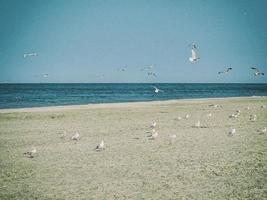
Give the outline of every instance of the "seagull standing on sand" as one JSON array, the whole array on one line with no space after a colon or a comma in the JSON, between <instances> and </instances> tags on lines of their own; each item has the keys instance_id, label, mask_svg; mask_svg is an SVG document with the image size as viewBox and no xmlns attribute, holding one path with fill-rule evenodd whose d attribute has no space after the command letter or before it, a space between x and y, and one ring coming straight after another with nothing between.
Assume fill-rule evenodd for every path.
<instances>
[{"instance_id":1,"label":"seagull standing on sand","mask_svg":"<svg viewBox=\"0 0 267 200\"><path fill-rule=\"evenodd\" d=\"M229 132L229 136L234 136L235 132L236 134L236 129L235 128L231 128Z\"/></svg>"},{"instance_id":2,"label":"seagull standing on sand","mask_svg":"<svg viewBox=\"0 0 267 200\"><path fill-rule=\"evenodd\" d=\"M159 89L156 87L152 87L156 90L153 91L156 93L162 92L164 91Z\"/></svg>"},{"instance_id":3,"label":"seagull standing on sand","mask_svg":"<svg viewBox=\"0 0 267 200\"><path fill-rule=\"evenodd\" d=\"M36 148L31 149L33 150L23 153L29 156L29 158L33 158L34 156L33 155L37 153L37 152Z\"/></svg>"},{"instance_id":4,"label":"seagull standing on sand","mask_svg":"<svg viewBox=\"0 0 267 200\"><path fill-rule=\"evenodd\" d=\"M97 145L95 149L96 151L100 151L104 150L104 141L102 140L100 144Z\"/></svg>"},{"instance_id":5,"label":"seagull standing on sand","mask_svg":"<svg viewBox=\"0 0 267 200\"><path fill-rule=\"evenodd\" d=\"M185 116L185 119L189 119L190 117L189 113L188 115L187 113Z\"/></svg>"},{"instance_id":6,"label":"seagull standing on sand","mask_svg":"<svg viewBox=\"0 0 267 200\"><path fill-rule=\"evenodd\" d=\"M71 138L71 140L78 140L80 136L79 133L75 133Z\"/></svg>"},{"instance_id":7,"label":"seagull standing on sand","mask_svg":"<svg viewBox=\"0 0 267 200\"><path fill-rule=\"evenodd\" d=\"M208 113L207 116L210 117L212 116L212 113Z\"/></svg>"},{"instance_id":8,"label":"seagull standing on sand","mask_svg":"<svg viewBox=\"0 0 267 200\"><path fill-rule=\"evenodd\" d=\"M254 70L254 74L255 76L264 75L264 73L260 71L261 70L256 67L251 67L252 70Z\"/></svg>"},{"instance_id":9,"label":"seagull standing on sand","mask_svg":"<svg viewBox=\"0 0 267 200\"><path fill-rule=\"evenodd\" d=\"M24 58L31 57L35 57L39 55L35 52L32 53L24 53L23 56Z\"/></svg>"},{"instance_id":10,"label":"seagull standing on sand","mask_svg":"<svg viewBox=\"0 0 267 200\"><path fill-rule=\"evenodd\" d=\"M230 67L226 69L226 70L218 72L218 74L228 74L230 70L231 72L232 68Z\"/></svg>"},{"instance_id":11,"label":"seagull standing on sand","mask_svg":"<svg viewBox=\"0 0 267 200\"><path fill-rule=\"evenodd\" d=\"M151 140L152 139L156 139L158 136L158 132L157 131L153 131L151 135L149 136Z\"/></svg>"},{"instance_id":12,"label":"seagull standing on sand","mask_svg":"<svg viewBox=\"0 0 267 200\"><path fill-rule=\"evenodd\" d=\"M158 124L156 122L152 122L150 126L153 130L156 126Z\"/></svg>"},{"instance_id":13,"label":"seagull standing on sand","mask_svg":"<svg viewBox=\"0 0 267 200\"><path fill-rule=\"evenodd\" d=\"M197 121L194 126L194 127L199 128L200 126L200 121Z\"/></svg>"},{"instance_id":14,"label":"seagull standing on sand","mask_svg":"<svg viewBox=\"0 0 267 200\"><path fill-rule=\"evenodd\" d=\"M265 127L257 131L261 133L259 134L265 134L267 132L267 128Z\"/></svg>"},{"instance_id":15,"label":"seagull standing on sand","mask_svg":"<svg viewBox=\"0 0 267 200\"><path fill-rule=\"evenodd\" d=\"M250 121L255 122L257 121L257 115L255 113L254 115L250 115Z\"/></svg>"}]
</instances>

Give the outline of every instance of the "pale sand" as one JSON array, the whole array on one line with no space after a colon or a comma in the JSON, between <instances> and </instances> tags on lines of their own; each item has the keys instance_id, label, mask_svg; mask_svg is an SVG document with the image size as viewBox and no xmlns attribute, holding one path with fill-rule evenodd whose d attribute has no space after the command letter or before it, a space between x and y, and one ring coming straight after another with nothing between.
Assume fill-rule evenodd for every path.
<instances>
[{"instance_id":1,"label":"pale sand","mask_svg":"<svg viewBox=\"0 0 267 200\"><path fill-rule=\"evenodd\" d=\"M267 97L249 97L247 98L230 98L179 100L151 102L107 104L18 109L0 109L0 199L127 199L265 199L267 195L266 189L267 171L267 134L260 135L256 130L267 125L267 108L260 108L262 104L267 106ZM152 121L157 121L157 128L159 135L155 140L149 140L148 136L149 126ZM95 153L94 148L103 139L106 144L106 150ZM33 147L37 148L37 153L32 159L22 154ZM236 119L230 119L229 115L237 110L241 110L241 115ZM79 141L73 141L69 139L75 132L79 132L81 137ZM257 114L257 122L249 122L249 114ZM231 127L236 128L236 134L232 137L228 136L228 132ZM195 128L191 127L199 120L204 128ZM177 120L178 116L184 117L187 113L192 116L188 119ZM211 108L209 104L219 104L224 108ZM168 136L176 134L176 139L172 142ZM67 133L66 138L59 138L66 129ZM212 117L207 117L207 113L212 113ZM250 110L246 110L246 106L250 106Z\"/></svg>"}]
</instances>

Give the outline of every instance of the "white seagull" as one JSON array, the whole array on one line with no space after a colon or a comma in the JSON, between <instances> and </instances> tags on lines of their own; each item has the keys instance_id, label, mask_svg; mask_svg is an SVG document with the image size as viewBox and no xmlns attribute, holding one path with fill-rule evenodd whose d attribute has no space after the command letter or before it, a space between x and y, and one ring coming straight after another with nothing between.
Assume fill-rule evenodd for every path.
<instances>
[{"instance_id":1,"label":"white seagull","mask_svg":"<svg viewBox=\"0 0 267 200\"><path fill-rule=\"evenodd\" d=\"M250 115L250 121L255 122L257 121L257 115L255 113L254 115Z\"/></svg>"},{"instance_id":2,"label":"white seagull","mask_svg":"<svg viewBox=\"0 0 267 200\"><path fill-rule=\"evenodd\" d=\"M234 136L235 132L236 134L236 129L235 128L231 128L229 132L229 136Z\"/></svg>"},{"instance_id":3,"label":"white seagull","mask_svg":"<svg viewBox=\"0 0 267 200\"><path fill-rule=\"evenodd\" d=\"M200 121L197 121L193 127L198 128L200 127Z\"/></svg>"},{"instance_id":4,"label":"white seagull","mask_svg":"<svg viewBox=\"0 0 267 200\"><path fill-rule=\"evenodd\" d=\"M156 122L152 122L150 126L150 127L154 129L156 127L157 123Z\"/></svg>"},{"instance_id":5,"label":"white seagull","mask_svg":"<svg viewBox=\"0 0 267 200\"><path fill-rule=\"evenodd\" d=\"M48 78L48 74L43 74L43 76L42 74L43 78Z\"/></svg>"},{"instance_id":6,"label":"white seagull","mask_svg":"<svg viewBox=\"0 0 267 200\"><path fill-rule=\"evenodd\" d=\"M192 48L191 51L191 57L189 57L189 61L193 63L196 62L197 62L198 59L200 59L197 54L194 48Z\"/></svg>"},{"instance_id":7,"label":"white seagull","mask_svg":"<svg viewBox=\"0 0 267 200\"><path fill-rule=\"evenodd\" d=\"M263 128L258 130L259 133L260 131L260 134L263 134L267 132L267 128L265 127Z\"/></svg>"},{"instance_id":8,"label":"white seagull","mask_svg":"<svg viewBox=\"0 0 267 200\"><path fill-rule=\"evenodd\" d=\"M148 72L148 74L147 72L148 76L152 76L157 77L156 73L152 72Z\"/></svg>"},{"instance_id":9,"label":"white seagull","mask_svg":"<svg viewBox=\"0 0 267 200\"><path fill-rule=\"evenodd\" d=\"M80 136L79 133L75 133L71 138L71 140L78 140Z\"/></svg>"},{"instance_id":10,"label":"white seagull","mask_svg":"<svg viewBox=\"0 0 267 200\"><path fill-rule=\"evenodd\" d=\"M232 68L230 67L226 69L226 70L218 72L218 74L228 74L230 70L231 72Z\"/></svg>"},{"instance_id":11,"label":"white seagull","mask_svg":"<svg viewBox=\"0 0 267 200\"><path fill-rule=\"evenodd\" d=\"M147 70L151 70L155 67L152 65L151 65L141 68L141 71Z\"/></svg>"},{"instance_id":12,"label":"white seagull","mask_svg":"<svg viewBox=\"0 0 267 200\"><path fill-rule=\"evenodd\" d=\"M25 58L30 57L34 57L39 55L35 52L32 53L24 53L23 56Z\"/></svg>"},{"instance_id":13,"label":"white seagull","mask_svg":"<svg viewBox=\"0 0 267 200\"><path fill-rule=\"evenodd\" d=\"M185 119L189 119L190 117L189 113L188 115L187 113L185 116Z\"/></svg>"},{"instance_id":14,"label":"white seagull","mask_svg":"<svg viewBox=\"0 0 267 200\"><path fill-rule=\"evenodd\" d=\"M151 140L152 139L156 139L158 136L158 132L157 131L153 131L151 135L149 136Z\"/></svg>"},{"instance_id":15,"label":"white seagull","mask_svg":"<svg viewBox=\"0 0 267 200\"><path fill-rule=\"evenodd\" d=\"M254 74L255 76L264 75L264 73L260 71L261 70L256 67L251 67L252 70L254 70Z\"/></svg>"},{"instance_id":16,"label":"white seagull","mask_svg":"<svg viewBox=\"0 0 267 200\"><path fill-rule=\"evenodd\" d=\"M208 113L207 116L210 117L212 116L212 113Z\"/></svg>"},{"instance_id":17,"label":"white seagull","mask_svg":"<svg viewBox=\"0 0 267 200\"><path fill-rule=\"evenodd\" d=\"M156 90L153 91L156 93L162 92L164 91L159 89L156 87L152 87Z\"/></svg>"},{"instance_id":18,"label":"white seagull","mask_svg":"<svg viewBox=\"0 0 267 200\"><path fill-rule=\"evenodd\" d=\"M34 156L33 155L37 153L37 152L36 148L31 149L33 150L23 153L29 156L29 158L33 158Z\"/></svg>"},{"instance_id":19,"label":"white seagull","mask_svg":"<svg viewBox=\"0 0 267 200\"><path fill-rule=\"evenodd\" d=\"M117 69L117 71L124 72L127 70L127 65L124 65L124 66Z\"/></svg>"},{"instance_id":20,"label":"white seagull","mask_svg":"<svg viewBox=\"0 0 267 200\"><path fill-rule=\"evenodd\" d=\"M98 151L104 150L104 141L102 139L101 143L96 146L95 150Z\"/></svg>"}]
</instances>

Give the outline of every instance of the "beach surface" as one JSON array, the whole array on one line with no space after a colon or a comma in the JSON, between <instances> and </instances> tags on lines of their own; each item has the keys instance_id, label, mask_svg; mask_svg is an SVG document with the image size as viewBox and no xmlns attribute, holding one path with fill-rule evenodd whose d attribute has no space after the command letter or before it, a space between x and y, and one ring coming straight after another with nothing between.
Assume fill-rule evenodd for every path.
<instances>
[{"instance_id":1,"label":"beach surface","mask_svg":"<svg viewBox=\"0 0 267 200\"><path fill-rule=\"evenodd\" d=\"M178 100L150 102L122 103L48 107L40 108L0 109L0 199L65 199L198 199L267 199L267 133L260 134L257 130L267 126L267 97L239 97L237 98L225 98ZM159 135L156 139L152 140L147 136L151 133L150 122L157 122L156 129ZM105 143L104 151L95 152L95 148L103 139ZM38 151L31 158L24 153L34 148ZM76 132L80 134L79 140L75 141L70 139ZM241 114L236 118L228 118L239 109ZM232 136L228 135L231 128L236 128L236 133ZM257 119L254 123L249 117L257 114ZM199 119L200 127L193 127ZM184 119L186 114L190 115L189 119ZM218 107L210 106L217 103ZM171 139L170 135L177 135Z\"/></svg>"}]
</instances>

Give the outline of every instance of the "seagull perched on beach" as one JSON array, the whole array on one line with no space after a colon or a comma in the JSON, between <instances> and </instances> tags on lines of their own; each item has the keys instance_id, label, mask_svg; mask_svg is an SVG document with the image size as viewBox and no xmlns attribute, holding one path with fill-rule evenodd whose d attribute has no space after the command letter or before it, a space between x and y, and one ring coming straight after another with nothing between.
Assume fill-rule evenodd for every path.
<instances>
[{"instance_id":1,"label":"seagull perched on beach","mask_svg":"<svg viewBox=\"0 0 267 200\"><path fill-rule=\"evenodd\" d=\"M261 109L262 107L263 109L267 107L265 105L261 105Z\"/></svg>"},{"instance_id":2,"label":"seagull perched on beach","mask_svg":"<svg viewBox=\"0 0 267 200\"><path fill-rule=\"evenodd\" d=\"M149 136L147 137L151 137L148 139L156 139L158 136L158 132L153 129L154 131L151 132L153 133Z\"/></svg>"},{"instance_id":3,"label":"seagull perched on beach","mask_svg":"<svg viewBox=\"0 0 267 200\"><path fill-rule=\"evenodd\" d=\"M210 117L212 116L212 113L208 113L207 116Z\"/></svg>"},{"instance_id":4,"label":"seagull perched on beach","mask_svg":"<svg viewBox=\"0 0 267 200\"><path fill-rule=\"evenodd\" d=\"M156 93L162 92L164 91L159 89L156 87L152 87L156 90L153 91Z\"/></svg>"},{"instance_id":5,"label":"seagull perched on beach","mask_svg":"<svg viewBox=\"0 0 267 200\"><path fill-rule=\"evenodd\" d=\"M37 152L36 148L31 149L33 150L23 153L29 156L29 158L33 158L34 156L33 155L37 153Z\"/></svg>"},{"instance_id":6,"label":"seagull perched on beach","mask_svg":"<svg viewBox=\"0 0 267 200\"><path fill-rule=\"evenodd\" d=\"M257 121L257 115L255 113L254 115L250 115L250 121L255 122Z\"/></svg>"},{"instance_id":7,"label":"seagull perched on beach","mask_svg":"<svg viewBox=\"0 0 267 200\"><path fill-rule=\"evenodd\" d=\"M25 58L30 57L34 57L39 55L35 52L32 53L24 53L23 56Z\"/></svg>"},{"instance_id":8,"label":"seagull perched on beach","mask_svg":"<svg viewBox=\"0 0 267 200\"><path fill-rule=\"evenodd\" d=\"M187 113L185 116L185 119L189 119L190 117L189 113L188 115Z\"/></svg>"},{"instance_id":9,"label":"seagull perched on beach","mask_svg":"<svg viewBox=\"0 0 267 200\"><path fill-rule=\"evenodd\" d=\"M250 107L248 106L245 108L248 110L250 110Z\"/></svg>"},{"instance_id":10,"label":"seagull perched on beach","mask_svg":"<svg viewBox=\"0 0 267 200\"><path fill-rule=\"evenodd\" d=\"M254 74L255 76L264 75L264 73L260 71L261 70L256 67L251 67L252 70L254 70Z\"/></svg>"},{"instance_id":11,"label":"seagull perched on beach","mask_svg":"<svg viewBox=\"0 0 267 200\"><path fill-rule=\"evenodd\" d=\"M200 121L197 121L193 127L198 128L200 127Z\"/></svg>"},{"instance_id":12,"label":"seagull perched on beach","mask_svg":"<svg viewBox=\"0 0 267 200\"><path fill-rule=\"evenodd\" d=\"M230 67L226 69L226 70L218 72L218 74L227 74L233 69Z\"/></svg>"},{"instance_id":13,"label":"seagull perched on beach","mask_svg":"<svg viewBox=\"0 0 267 200\"><path fill-rule=\"evenodd\" d=\"M78 140L80 136L79 133L75 133L71 138L71 140Z\"/></svg>"},{"instance_id":14,"label":"seagull perched on beach","mask_svg":"<svg viewBox=\"0 0 267 200\"><path fill-rule=\"evenodd\" d=\"M235 128L231 128L229 132L229 136L234 136L235 132L236 134L236 129Z\"/></svg>"},{"instance_id":15,"label":"seagull perched on beach","mask_svg":"<svg viewBox=\"0 0 267 200\"><path fill-rule=\"evenodd\" d=\"M156 122L152 122L150 126L150 127L154 129L156 127L157 123Z\"/></svg>"},{"instance_id":16,"label":"seagull perched on beach","mask_svg":"<svg viewBox=\"0 0 267 200\"><path fill-rule=\"evenodd\" d=\"M265 134L267 132L267 128L265 127L263 128L258 130L259 133L260 131L260 134Z\"/></svg>"},{"instance_id":17,"label":"seagull perched on beach","mask_svg":"<svg viewBox=\"0 0 267 200\"><path fill-rule=\"evenodd\" d=\"M198 56L195 48L192 48L191 51L191 57L189 57L189 61L193 63L198 61L200 58Z\"/></svg>"},{"instance_id":18,"label":"seagull perched on beach","mask_svg":"<svg viewBox=\"0 0 267 200\"><path fill-rule=\"evenodd\" d=\"M95 149L96 151L100 151L104 150L104 141L102 140L100 144L97 145Z\"/></svg>"}]
</instances>

